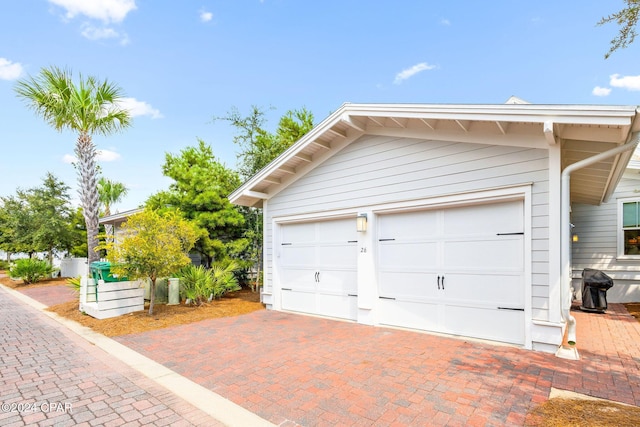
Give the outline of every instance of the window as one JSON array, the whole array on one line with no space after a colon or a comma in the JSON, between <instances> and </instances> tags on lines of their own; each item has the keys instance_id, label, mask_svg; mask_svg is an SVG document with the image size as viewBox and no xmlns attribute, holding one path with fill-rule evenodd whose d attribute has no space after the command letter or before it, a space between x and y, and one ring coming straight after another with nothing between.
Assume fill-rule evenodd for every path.
<instances>
[{"instance_id":1,"label":"window","mask_svg":"<svg viewBox=\"0 0 640 427\"><path fill-rule=\"evenodd\" d=\"M619 224L621 224L621 229L619 232L619 255L624 256L640 257L640 198L633 200L621 200L619 206Z\"/></svg>"}]
</instances>

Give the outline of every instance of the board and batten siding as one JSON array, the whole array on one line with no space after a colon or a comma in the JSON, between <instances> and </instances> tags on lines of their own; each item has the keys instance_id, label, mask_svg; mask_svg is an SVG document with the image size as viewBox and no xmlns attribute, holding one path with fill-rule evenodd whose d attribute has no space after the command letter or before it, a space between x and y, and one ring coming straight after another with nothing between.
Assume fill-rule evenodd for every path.
<instances>
[{"instance_id":1,"label":"board and batten siding","mask_svg":"<svg viewBox=\"0 0 640 427\"><path fill-rule=\"evenodd\" d=\"M607 202L598 206L579 204L572 204L571 221L575 226L573 231L578 237L578 241L572 244L572 256L573 286L577 299L581 299L581 281L583 268L592 268L602 270L614 279L614 287L607 292L607 302L640 302L640 259L619 259L617 251L618 215L618 205L619 199L633 198L640 198L640 171L636 169L627 169L615 192Z\"/></svg>"},{"instance_id":2,"label":"board and batten siding","mask_svg":"<svg viewBox=\"0 0 640 427\"><path fill-rule=\"evenodd\" d=\"M267 204L266 233L266 265L273 266L272 219L285 216L332 211L428 198L513 185L532 183L532 319L548 320L548 272L549 232L548 207L549 193L548 170L548 150L518 147L370 136L366 136L354 142L270 199ZM265 288L266 293L272 292L272 270L268 267Z\"/></svg>"}]
</instances>

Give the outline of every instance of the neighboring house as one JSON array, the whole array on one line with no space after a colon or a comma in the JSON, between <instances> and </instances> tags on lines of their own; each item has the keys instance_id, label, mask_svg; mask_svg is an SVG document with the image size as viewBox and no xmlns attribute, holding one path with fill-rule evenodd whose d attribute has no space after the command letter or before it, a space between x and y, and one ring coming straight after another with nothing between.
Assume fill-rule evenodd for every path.
<instances>
[{"instance_id":1,"label":"neighboring house","mask_svg":"<svg viewBox=\"0 0 640 427\"><path fill-rule=\"evenodd\" d=\"M573 283L577 298L581 299L582 272L584 268L593 268L602 270L614 280L614 285L607 293L607 301L612 302L640 302L640 162L635 155L631 161L614 193L607 202L597 206L576 203L572 205L571 220L574 226L573 233L576 241L572 244L573 270Z\"/></svg>"},{"instance_id":2,"label":"neighboring house","mask_svg":"<svg viewBox=\"0 0 640 427\"><path fill-rule=\"evenodd\" d=\"M114 238L118 240L118 237L121 233L122 229L122 225L126 222L129 216L142 212L144 210L141 208L136 208L138 209L133 209L103 217L99 218L99 224L104 225L106 230L107 234L113 234Z\"/></svg>"},{"instance_id":3,"label":"neighboring house","mask_svg":"<svg viewBox=\"0 0 640 427\"><path fill-rule=\"evenodd\" d=\"M345 104L228 197L237 205L262 207L264 216L265 280L262 298L269 308L346 319L365 324L411 328L510 343L530 349L553 352L558 349L568 326L569 341L575 341L575 320L570 313L571 257L570 204L599 205L612 195L637 143L636 134L640 127L635 106L531 105L514 98L501 105Z\"/></svg>"},{"instance_id":4,"label":"neighboring house","mask_svg":"<svg viewBox=\"0 0 640 427\"><path fill-rule=\"evenodd\" d=\"M121 235L122 231L122 227L124 223L128 220L129 216L142 212L145 209L140 208L122 212L103 217L99 219L99 223L103 225L113 227L113 232L112 232L116 240ZM193 252L189 254L192 264L197 266L202 264L202 256L198 253Z\"/></svg>"}]
</instances>

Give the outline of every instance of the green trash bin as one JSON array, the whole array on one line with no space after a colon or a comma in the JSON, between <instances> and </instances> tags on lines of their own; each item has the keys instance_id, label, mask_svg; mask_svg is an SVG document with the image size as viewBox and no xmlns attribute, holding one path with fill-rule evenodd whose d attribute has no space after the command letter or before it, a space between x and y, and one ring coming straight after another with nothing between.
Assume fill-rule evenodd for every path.
<instances>
[{"instance_id":1,"label":"green trash bin","mask_svg":"<svg viewBox=\"0 0 640 427\"><path fill-rule=\"evenodd\" d=\"M91 276L97 283L99 279L105 282L114 282L125 281L128 279L125 277L116 277L112 275L111 271L111 264L108 262L99 261L91 262L90 269Z\"/></svg>"}]
</instances>

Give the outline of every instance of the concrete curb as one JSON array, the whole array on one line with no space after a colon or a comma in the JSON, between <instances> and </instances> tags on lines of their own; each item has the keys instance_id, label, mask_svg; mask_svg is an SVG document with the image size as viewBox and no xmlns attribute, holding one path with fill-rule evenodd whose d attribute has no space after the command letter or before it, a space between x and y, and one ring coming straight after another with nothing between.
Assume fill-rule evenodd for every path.
<instances>
[{"instance_id":1,"label":"concrete curb","mask_svg":"<svg viewBox=\"0 0 640 427\"><path fill-rule=\"evenodd\" d=\"M46 310L47 306L17 291L0 284L7 293L22 302L40 311L64 326L68 329L144 375L207 414L215 418L229 427L262 426L275 426L275 425L229 400L184 377L147 357L113 340L86 327Z\"/></svg>"}]
</instances>

